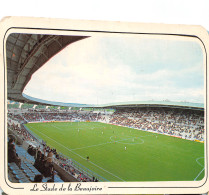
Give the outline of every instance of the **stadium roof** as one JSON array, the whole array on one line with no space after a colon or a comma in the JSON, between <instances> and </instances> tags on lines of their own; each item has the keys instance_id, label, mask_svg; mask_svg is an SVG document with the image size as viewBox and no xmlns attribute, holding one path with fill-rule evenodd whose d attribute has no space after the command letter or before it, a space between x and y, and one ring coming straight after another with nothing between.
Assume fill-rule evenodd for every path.
<instances>
[{"instance_id":1,"label":"stadium roof","mask_svg":"<svg viewBox=\"0 0 209 195\"><path fill-rule=\"evenodd\" d=\"M21 102L34 103L33 101L24 97L22 93L25 87L30 80L33 73L35 72L46 63L49 59L55 55L68 45L76 41L86 38L86 36L67 36L49 35L13 33L14 34L10 34L6 42L7 71L7 91L8 99Z\"/></svg>"},{"instance_id":2,"label":"stadium roof","mask_svg":"<svg viewBox=\"0 0 209 195\"><path fill-rule=\"evenodd\" d=\"M170 107L181 108L196 109L200 109L200 110L204 109L204 104L202 103L197 103L185 102L181 102L163 101L134 101L130 102L124 102L114 103L102 105L95 106L98 107L112 107L112 108L116 107L120 108L125 107L145 107L143 106L149 107L153 106L154 107Z\"/></svg>"},{"instance_id":3,"label":"stadium roof","mask_svg":"<svg viewBox=\"0 0 209 195\"><path fill-rule=\"evenodd\" d=\"M56 102L44 100L36 98L31 97L25 94L23 94L24 97L34 102L38 102L47 105L54 105L61 106L74 107L78 107L85 108L83 107L94 108L113 108L138 107L152 107L150 106L157 107L172 107L176 108L193 109L203 110L204 108L204 104L202 103L181 102L163 101L137 101L123 102L104 104L88 104L70 103Z\"/></svg>"},{"instance_id":4,"label":"stadium roof","mask_svg":"<svg viewBox=\"0 0 209 195\"><path fill-rule=\"evenodd\" d=\"M20 34L16 33L10 35L7 40L6 44L7 70L7 84L8 100L11 100L20 102L33 104L54 105L73 107L84 107L107 108L136 107L149 106L173 107L180 108L198 109L204 110L204 104L198 103L181 102L163 101L145 101L123 102L104 104L100 105L72 103L54 102L31 97L23 93L24 88L30 80L32 75L40 68L51 58L58 53L64 48L70 44L77 41L88 37L84 36L66 36L50 35L28 34Z\"/></svg>"}]
</instances>

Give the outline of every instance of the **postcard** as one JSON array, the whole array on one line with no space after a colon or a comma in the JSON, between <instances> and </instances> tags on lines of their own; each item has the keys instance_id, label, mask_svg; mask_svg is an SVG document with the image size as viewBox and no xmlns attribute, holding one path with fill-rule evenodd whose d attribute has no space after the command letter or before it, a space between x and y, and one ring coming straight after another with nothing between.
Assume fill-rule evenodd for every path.
<instances>
[{"instance_id":1,"label":"postcard","mask_svg":"<svg viewBox=\"0 0 209 195\"><path fill-rule=\"evenodd\" d=\"M1 109L0 156L1 154L0 185L4 193L13 194L172 194L182 194L191 193L201 194L209 192L208 171L208 82L207 69L209 45L209 36L207 30L200 26L94 21L88 21L42 18L16 17L6 17L0 23L0 35L1 45L0 54L1 66L0 71Z\"/></svg>"}]
</instances>

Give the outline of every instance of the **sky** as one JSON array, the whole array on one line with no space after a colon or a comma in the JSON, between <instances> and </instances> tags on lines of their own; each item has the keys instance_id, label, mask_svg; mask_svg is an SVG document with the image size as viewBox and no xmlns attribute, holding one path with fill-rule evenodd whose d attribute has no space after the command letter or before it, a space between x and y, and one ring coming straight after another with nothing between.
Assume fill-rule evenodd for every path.
<instances>
[{"instance_id":1,"label":"sky","mask_svg":"<svg viewBox=\"0 0 209 195\"><path fill-rule=\"evenodd\" d=\"M30 96L46 100L70 103L99 104L103 104L119 102L140 101L147 101L151 100L158 101L165 101L163 100L176 101L196 102L204 103L204 79L203 52L199 43L194 40L190 41L185 41L177 39L161 39L157 36L152 38L148 36L146 37L111 37L107 36L97 37L94 36L74 43L70 45L55 56L33 75L31 80L23 92Z\"/></svg>"},{"instance_id":2,"label":"sky","mask_svg":"<svg viewBox=\"0 0 209 195\"><path fill-rule=\"evenodd\" d=\"M209 0L177 0L173 1L165 0L127 0L121 1L117 0L113 1L108 0L104 1L90 0L79 0L75 1L71 0L62 0L52 3L51 0L38 0L32 4L28 4L28 0L15 1L17 0L1 1L0 12L0 18L7 16L23 16L34 17L57 18L71 19L88 20L117 21L133 22L152 23L178 24L195 25L200 25L209 30ZM202 89L204 85L200 84L204 81L200 78L201 70L197 72L197 77L193 76L195 71L191 70L190 80L192 80L193 86L189 82L183 79L184 72L181 68L181 74L176 74L174 70L169 70L161 66L162 69L154 72L149 72L148 66L142 67L142 62L148 62L155 57L148 59L139 58L141 65L138 71L128 65L128 58L133 57L135 63L139 62L134 58L133 54L129 54L123 62L123 66L127 72L126 78L131 74L132 76L128 83L125 79L122 80L127 82L122 86L129 85L129 87L121 89L115 83L120 81L125 71L121 71L122 76L118 75L117 79L113 77L106 78L104 75L100 76L103 80L99 81L97 79L98 86L101 86L101 82L106 79L106 83L114 83L110 89L110 95L104 100L108 102L112 100L116 101L127 100L140 100L144 98L157 100L158 99L166 99L184 101L203 102ZM56 100L71 101L91 102L82 94L87 88L83 85L83 92L79 92L79 83L83 82L87 85L88 83L95 87L95 81L88 80L87 84L82 77L77 75L80 81L73 80L74 94L80 95L83 99L77 99L68 93L62 94L62 97L56 97ZM76 67L86 67L83 63L78 66L71 65L75 73L69 71L65 66L70 65L69 61L77 61L71 57L71 59L52 59L51 63L62 65L67 70L66 74L71 74L71 80L76 77L76 71L82 74ZM44 84L42 94L49 100L54 98L53 89L49 90L49 86ZM101 91L97 90L96 96L90 100L95 103L103 103L102 97ZM119 70L119 65L114 67L114 72L109 70L110 64L105 70L111 75ZM53 86L57 86L56 90L62 90L56 83L63 82L64 77L59 79ZM89 68L89 73L92 68L98 73L100 69L95 69L96 60ZM174 83L174 79L166 80L168 75L174 75L178 78ZM129 98L124 98L124 91L128 92L133 91ZM109 59L99 55L103 60L103 66ZM99 39L90 47L98 47ZM93 90L88 89L88 93L95 95ZM143 95L137 92L137 88L144 92ZM73 84L64 80L68 84L67 89ZM30 95L29 93L29 86L27 86L26 94ZM142 72L145 78L142 86ZM146 80L147 77L154 78L156 80ZM64 68L56 68L57 72L61 71ZM150 84L149 82L155 82L155 86ZM199 65L193 64L193 69ZM65 49L63 52L70 56ZM162 93L156 93L158 92L160 87ZM92 62L89 56L88 63ZM114 60L118 63L118 58L115 58ZM92 53L97 52L92 48ZM39 97L37 92L34 97ZM128 52L121 50L121 53ZM180 57L178 63L181 64ZM97 64L101 60L97 59ZM152 70L151 64L149 69ZM131 87L135 89L131 91ZM140 74L140 77L135 76ZM34 93L37 91L34 88ZM48 95L45 93L49 91ZM188 74L186 78L190 76ZM162 82L166 81L166 84ZM185 88L187 93L184 91ZM133 84L135 80L135 85ZM161 83L163 83L163 88Z\"/></svg>"},{"instance_id":3,"label":"sky","mask_svg":"<svg viewBox=\"0 0 209 195\"><path fill-rule=\"evenodd\" d=\"M2 0L0 8L0 17L9 16L20 16L41 17L60 18L73 19L117 21L143 22L146 23L159 23L176 24L201 25L207 29L209 29L209 24L208 20L209 16L209 0L122 0L99 0L62 0L56 1L52 3L51 0L36 0L36 2L29 4L27 0L20 0L22 1L12 0L8 1Z\"/></svg>"}]
</instances>

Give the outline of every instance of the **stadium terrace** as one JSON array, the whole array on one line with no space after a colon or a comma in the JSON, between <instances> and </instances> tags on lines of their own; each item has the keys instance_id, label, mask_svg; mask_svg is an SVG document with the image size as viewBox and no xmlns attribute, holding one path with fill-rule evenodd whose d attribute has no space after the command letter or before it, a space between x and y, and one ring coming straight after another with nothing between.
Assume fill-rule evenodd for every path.
<instances>
[{"instance_id":1,"label":"stadium terrace","mask_svg":"<svg viewBox=\"0 0 209 195\"><path fill-rule=\"evenodd\" d=\"M65 36L57 35L12 33L8 36L6 44L7 72L7 110L8 154L8 178L12 183L49 182L105 182L114 181L118 182L131 181L199 181L204 178L205 164L204 148L205 136L205 115L204 104L197 103L164 101L122 102L99 105L74 103L53 102L28 96L23 92L33 74L43 66L48 61L67 46L75 42L88 38L87 36ZM78 184L77 191L96 191L98 187L83 188L84 185Z\"/></svg>"},{"instance_id":2,"label":"stadium terrace","mask_svg":"<svg viewBox=\"0 0 209 195\"><path fill-rule=\"evenodd\" d=\"M186 106L163 102L165 104L148 103L137 106L132 104L112 105L105 107L95 108L56 106L25 104L8 101L8 132L10 138L15 138L16 144L16 151L21 162L18 165L17 161L9 162L9 177L12 182L33 182L36 175L43 175L42 182L46 182L51 180L55 182L65 181L69 182L76 181L86 181L90 182L101 181L131 181L131 178L122 178L116 174L111 172L96 163L100 170L98 171L87 164L95 163L92 159L92 152L90 155L90 159L86 159L90 152L85 155L77 153L77 151L100 147L101 145L116 144L128 151L130 147L142 145L149 141L144 137L155 137L156 141L161 136L167 136L175 139L178 138L203 145L204 141L204 108L200 105L186 103ZM82 133L88 131L92 132L95 131L95 136L104 136L112 132L108 141L95 144L83 143L84 145L78 145L72 148L59 142L49 135L54 131L61 134L64 125L67 129L66 132L72 137L76 134L86 136ZM201 179L201 169L204 158L202 156L196 159L199 173L192 177L187 180ZM14 169L17 168L24 171L22 175L15 174ZM122 130L114 129L113 126L130 129L128 130ZM42 123L44 129L49 128L48 133L41 129ZM141 135L137 132L148 132L148 135ZM31 166L34 172L28 171ZM76 142L78 142L77 138L75 137ZM138 178L139 182L142 179ZM170 179L176 179L171 177Z\"/></svg>"}]
</instances>

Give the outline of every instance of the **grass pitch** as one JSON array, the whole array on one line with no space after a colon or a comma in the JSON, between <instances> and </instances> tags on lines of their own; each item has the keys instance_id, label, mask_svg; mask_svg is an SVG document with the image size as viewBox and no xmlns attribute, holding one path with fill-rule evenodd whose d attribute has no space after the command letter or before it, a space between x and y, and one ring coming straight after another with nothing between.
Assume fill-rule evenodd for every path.
<instances>
[{"instance_id":1,"label":"grass pitch","mask_svg":"<svg viewBox=\"0 0 209 195\"><path fill-rule=\"evenodd\" d=\"M113 125L94 122L54 122L52 123L32 123L25 125L33 132L44 140L45 140L47 144L80 163L89 169L95 172L110 181L191 181L203 179L204 175L204 148L204 144L163 135ZM85 160L89 155L89 161Z\"/></svg>"}]
</instances>

